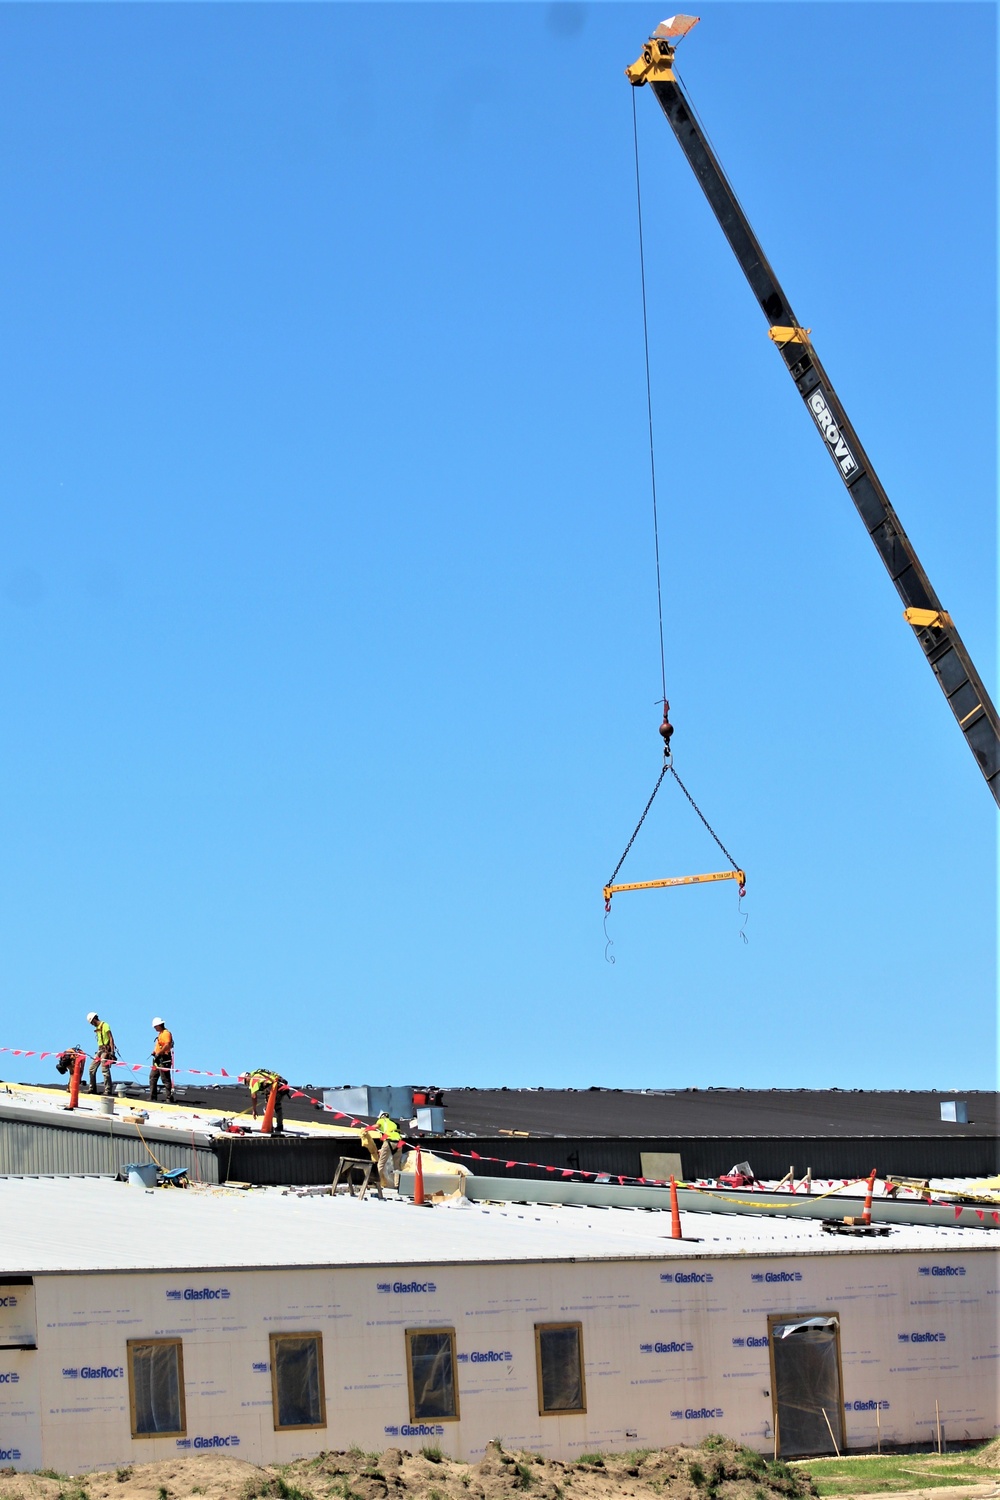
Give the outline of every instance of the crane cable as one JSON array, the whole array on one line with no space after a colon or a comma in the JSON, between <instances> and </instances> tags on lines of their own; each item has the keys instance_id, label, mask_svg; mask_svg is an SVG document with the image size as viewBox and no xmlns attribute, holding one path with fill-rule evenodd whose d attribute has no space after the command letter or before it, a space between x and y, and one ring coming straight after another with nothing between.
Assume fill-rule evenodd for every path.
<instances>
[{"instance_id":1,"label":"crane cable","mask_svg":"<svg viewBox=\"0 0 1000 1500\"><path fill-rule=\"evenodd\" d=\"M660 730L664 743L664 761L655 785L635 828L613 872L606 884L612 886L634 843L667 774L671 774L700 820L733 869L742 874L741 868L718 836L673 766L670 743L673 730L668 718L669 705L666 694L665 653L655 460L645 267L636 99L637 89L632 89L633 133L643 329L655 559L662 699L664 715ZM605 931L607 936L606 918L610 908L610 899L605 900ZM739 894L741 904L745 888L741 878ZM610 963L615 961L605 951Z\"/></svg>"},{"instance_id":2,"label":"crane cable","mask_svg":"<svg viewBox=\"0 0 1000 1500\"><path fill-rule=\"evenodd\" d=\"M638 229L647 406L654 539L661 673L662 701L667 708L661 574L659 543L653 419L652 410L646 284L644 262L643 232L636 99L637 89L631 89Z\"/></svg>"}]
</instances>

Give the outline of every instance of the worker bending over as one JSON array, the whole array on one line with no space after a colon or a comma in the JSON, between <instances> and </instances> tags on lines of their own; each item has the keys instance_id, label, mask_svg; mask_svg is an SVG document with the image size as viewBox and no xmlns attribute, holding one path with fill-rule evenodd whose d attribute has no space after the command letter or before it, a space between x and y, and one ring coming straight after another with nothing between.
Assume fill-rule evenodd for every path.
<instances>
[{"instance_id":1,"label":"worker bending over","mask_svg":"<svg viewBox=\"0 0 1000 1500\"><path fill-rule=\"evenodd\" d=\"M372 1128L372 1133L381 1139L377 1160L379 1176L382 1186L395 1187L394 1173L400 1169L402 1150L402 1138L398 1126L384 1111L378 1118Z\"/></svg>"},{"instance_id":2,"label":"worker bending over","mask_svg":"<svg viewBox=\"0 0 1000 1500\"><path fill-rule=\"evenodd\" d=\"M85 1050L78 1046L74 1046L59 1053L56 1059L56 1071L63 1075L68 1074L72 1080L77 1061L80 1056L86 1057Z\"/></svg>"},{"instance_id":3,"label":"worker bending over","mask_svg":"<svg viewBox=\"0 0 1000 1500\"><path fill-rule=\"evenodd\" d=\"M173 1058L173 1036L161 1017L157 1017L152 1020L152 1025L157 1034L152 1053L152 1064L149 1076L149 1096L151 1101L156 1101L160 1082L163 1082L165 1099L170 1103L174 1103L174 1096L172 1076Z\"/></svg>"},{"instance_id":4,"label":"worker bending over","mask_svg":"<svg viewBox=\"0 0 1000 1500\"><path fill-rule=\"evenodd\" d=\"M273 1122L273 1133L279 1134L283 1132L283 1097L291 1092L283 1076L276 1072L265 1069L257 1069L242 1075L241 1079L250 1090L253 1106L253 1118L257 1117L259 1096L263 1092L265 1109L272 1087L278 1084Z\"/></svg>"},{"instance_id":5,"label":"worker bending over","mask_svg":"<svg viewBox=\"0 0 1000 1500\"><path fill-rule=\"evenodd\" d=\"M111 1028L106 1022L101 1020L95 1011L87 1014L87 1022L92 1025L95 1035L95 1052L92 1058L89 1073L89 1084L91 1095L99 1092L96 1081L98 1069L102 1069L104 1084L103 1092L107 1095L113 1095L114 1089L111 1072L111 1065L118 1057Z\"/></svg>"}]
</instances>

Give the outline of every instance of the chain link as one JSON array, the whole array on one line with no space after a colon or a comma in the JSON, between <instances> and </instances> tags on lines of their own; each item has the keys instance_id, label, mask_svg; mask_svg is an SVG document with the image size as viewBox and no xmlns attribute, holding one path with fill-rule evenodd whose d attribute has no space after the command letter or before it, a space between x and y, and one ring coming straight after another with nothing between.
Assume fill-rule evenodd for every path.
<instances>
[{"instance_id":1,"label":"chain link","mask_svg":"<svg viewBox=\"0 0 1000 1500\"><path fill-rule=\"evenodd\" d=\"M671 767L670 759L666 759L656 783L635 829L627 844L623 853L609 879L607 885L612 885L619 871L624 863L650 809L664 778Z\"/></svg>"},{"instance_id":2,"label":"chain link","mask_svg":"<svg viewBox=\"0 0 1000 1500\"><path fill-rule=\"evenodd\" d=\"M740 871L741 867L736 862L713 829L671 764L664 768L664 772L669 769L675 780L701 821L731 865L734 870Z\"/></svg>"},{"instance_id":3,"label":"chain link","mask_svg":"<svg viewBox=\"0 0 1000 1500\"><path fill-rule=\"evenodd\" d=\"M740 872L742 867L737 863L712 827L674 768L672 758L668 754L652 792L620 859L606 884L612 886L631 849L667 773L671 774L702 823L735 871Z\"/></svg>"}]
</instances>

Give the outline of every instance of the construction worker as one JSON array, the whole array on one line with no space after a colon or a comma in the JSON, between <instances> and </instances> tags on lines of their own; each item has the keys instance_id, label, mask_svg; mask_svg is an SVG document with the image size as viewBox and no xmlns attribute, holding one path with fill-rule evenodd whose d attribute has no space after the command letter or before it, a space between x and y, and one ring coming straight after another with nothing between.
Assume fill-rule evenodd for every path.
<instances>
[{"instance_id":1,"label":"construction worker","mask_svg":"<svg viewBox=\"0 0 1000 1500\"><path fill-rule=\"evenodd\" d=\"M397 1124L384 1111L378 1118L372 1128L372 1134L381 1138L377 1161L380 1180L383 1186L394 1187L395 1183L393 1173L399 1169L402 1149L402 1137Z\"/></svg>"},{"instance_id":2,"label":"construction worker","mask_svg":"<svg viewBox=\"0 0 1000 1500\"><path fill-rule=\"evenodd\" d=\"M91 1095L99 1092L96 1081L98 1069L102 1070L104 1082L103 1092L107 1095L113 1095L114 1089L111 1073L111 1065L118 1057L111 1028L106 1022L101 1020L95 1011L87 1014L87 1022L92 1025L95 1035L95 1050L89 1071L89 1086Z\"/></svg>"},{"instance_id":3,"label":"construction worker","mask_svg":"<svg viewBox=\"0 0 1000 1500\"><path fill-rule=\"evenodd\" d=\"M71 1082L79 1055L86 1056L83 1048L75 1046L58 1053L56 1060L56 1071L63 1075L68 1074Z\"/></svg>"},{"instance_id":4,"label":"construction worker","mask_svg":"<svg viewBox=\"0 0 1000 1500\"><path fill-rule=\"evenodd\" d=\"M259 1095L264 1094L264 1109L274 1083L278 1085L273 1123L273 1133L278 1134L283 1133L283 1097L290 1092L287 1082L282 1075L268 1069L257 1069L240 1076L240 1081L244 1082L250 1091L253 1105L253 1118L257 1117Z\"/></svg>"},{"instance_id":5,"label":"construction worker","mask_svg":"<svg viewBox=\"0 0 1000 1500\"><path fill-rule=\"evenodd\" d=\"M152 1019L152 1026L157 1034L152 1053L152 1064L149 1076L149 1096L151 1101L156 1101L159 1084L162 1080L166 1102L174 1103L174 1097L172 1076L173 1058L173 1041L172 1034L160 1016Z\"/></svg>"}]
</instances>

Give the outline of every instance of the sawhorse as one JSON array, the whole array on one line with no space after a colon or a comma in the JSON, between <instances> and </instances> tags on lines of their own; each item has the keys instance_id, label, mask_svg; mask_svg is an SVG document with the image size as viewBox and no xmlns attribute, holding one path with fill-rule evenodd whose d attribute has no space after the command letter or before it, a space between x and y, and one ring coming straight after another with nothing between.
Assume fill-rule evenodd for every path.
<instances>
[{"instance_id":1,"label":"sawhorse","mask_svg":"<svg viewBox=\"0 0 1000 1500\"><path fill-rule=\"evenodd\" d=\"M359 1200L364 1198L369 1188L374 1173L374 1180L379 1199L383 1199L382 1187L375 1162L342 1157L338 1159L331 1186L331 1194L335 1195L341 1183L345 1181L350 1196L354 1196L355 1174L361 1172Z\"/></svg>"}]
</instances>

